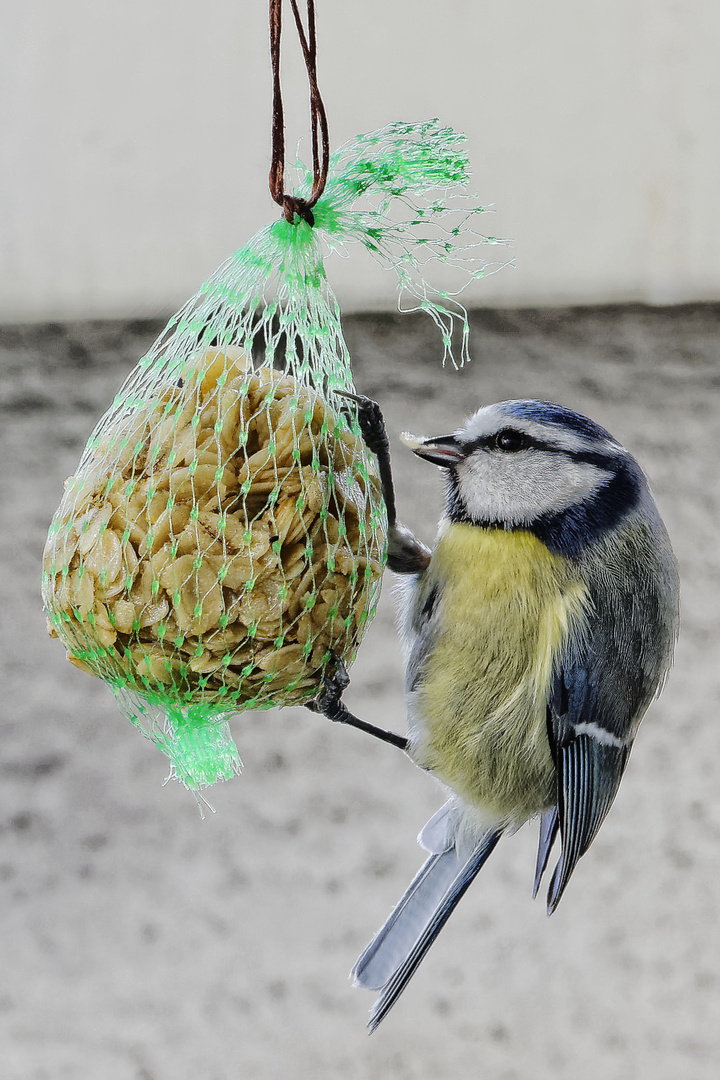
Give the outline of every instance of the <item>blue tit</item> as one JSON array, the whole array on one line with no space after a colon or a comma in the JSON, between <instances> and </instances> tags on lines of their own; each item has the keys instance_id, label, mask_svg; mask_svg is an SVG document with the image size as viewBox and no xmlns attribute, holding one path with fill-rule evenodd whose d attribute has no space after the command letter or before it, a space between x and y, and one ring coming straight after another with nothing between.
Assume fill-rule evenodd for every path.
<instances>
[{"instance_id":1,"label":"blue tit","mask_svg":"<svg viewBox=\"0 0 720 1080\"><path fill-rule=\"evenodd\" d=\"M388 566L403 575L401 626L407 650L406 687L409 731L407 749L413 761L438 779L450 797L417 837L430 855L389 917L360 957L353 971L356 986L380 991L368 1026L374 1030L397 1000L457 904L504 833L514 831L530 818L540 818L540 835L533 896L537 891L557 836L562 846L547 892L547 913L553 913L581 856L588 850L616 795L641 718L662 685L670 664L678 627L678 575L668 536L639 464L604 428L570 409L541 400L512 400L480 408L456 433L435 438L403 437L414 453L445 471L448 501L432 553L396 520L387 439L379 407L368 399L357 399L363 435L378 457L390 524Z\"/></svg>"}]
</instances>

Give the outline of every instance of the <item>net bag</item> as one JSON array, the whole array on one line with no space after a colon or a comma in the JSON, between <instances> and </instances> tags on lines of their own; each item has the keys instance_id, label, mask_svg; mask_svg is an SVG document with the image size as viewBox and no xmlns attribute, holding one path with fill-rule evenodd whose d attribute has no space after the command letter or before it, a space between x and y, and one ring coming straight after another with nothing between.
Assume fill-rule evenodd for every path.
<instances>
[{"instance_id":1,"label":"net bag","mask_svg":"<svg viewBox=\"0 0 720 1080\"><path fill-rule=\"evenodd\" d=\"M461 356L467 351L466 312L447 293L431 294L421 271L427 256L449 262L459 245L463 227L444 228L438 220L450 210L447 190L438 202L420 198L430 189L465 183L467 166L458 135L434 123L394 126L359 138L333 156L325 193L314 209L314 227L301 218L275 221L220 267L170 323L137 366L93 432L51 524L43 562L43 594L51 633L64 641L71 663L109 683L130 719L170 757L173 775L195 790L236 773L241 765L226 721L241 709L301 704L316 696L338 659L350 665L376 608L385 556L386 518L375 468L343 391L354 390L338 304L325 278L323 251L356 239L398 274L399 283L441 325L446 355L452 356L453 323L463 325ZM392 203L411 209L410 219L389 216ZM311 175L299 164L299 196L306 190ZM357 201L372 196L377 205L358 209Z\"/></svg>"}]
</instances>

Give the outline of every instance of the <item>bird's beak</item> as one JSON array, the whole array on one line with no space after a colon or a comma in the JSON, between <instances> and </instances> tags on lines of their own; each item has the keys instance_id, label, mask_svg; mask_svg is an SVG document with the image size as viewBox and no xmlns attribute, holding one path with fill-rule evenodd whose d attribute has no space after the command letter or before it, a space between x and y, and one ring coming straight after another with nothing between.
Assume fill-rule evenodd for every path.
<instances>
[{"instance_id":1,"label":"bird's beak","mask_svg":"<svg viewBox=\"0 0 720 1080\"><path fill-rule=\"evenodd\" d=\"M401 441L413 451L416 455L441 467L448 468L455 464L465 456L462 448L455 435L450 435L431 438L419 438L406 432L400 435Z\"/></svg>"}]
</instances>

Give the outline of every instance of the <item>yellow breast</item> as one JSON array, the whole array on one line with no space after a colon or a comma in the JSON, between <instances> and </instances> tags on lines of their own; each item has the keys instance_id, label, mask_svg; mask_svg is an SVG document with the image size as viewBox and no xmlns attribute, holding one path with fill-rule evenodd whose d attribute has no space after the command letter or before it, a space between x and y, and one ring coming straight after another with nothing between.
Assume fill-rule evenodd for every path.
<instances>
[{"instance_id":1,"label":"yellow breast","mask_svg":"<svg viewBox=\"0 0 720 1080\"><path fill-rule=\"evenodd\" d=\"M419 765L434 772L466 801L499 820L522 821L555 803L555 777L546 730L546 708L554 661L571 631L580 632L587 602L585 590L569 560L551 553L533 534L523 531L508 532L456 523L443 530L420 588L419 604L434 588L438 588L440 629L437 644L426 663L413 710L422 728L413 753Z\"/></svg>"}]
</instances>

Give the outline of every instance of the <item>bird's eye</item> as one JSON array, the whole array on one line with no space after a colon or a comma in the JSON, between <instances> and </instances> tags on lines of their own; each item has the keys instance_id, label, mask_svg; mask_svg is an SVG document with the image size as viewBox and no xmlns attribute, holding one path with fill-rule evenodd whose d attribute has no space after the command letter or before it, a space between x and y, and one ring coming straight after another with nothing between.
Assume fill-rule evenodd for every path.
<instances>
[{"instance_id":1,"label":"bird's eye","mask_svg":"<svg viewBox=\"0 0 720 1080\"><path fill-rule=\"evenodd\" d=\"M497 449L507 452L516 452L525 448L527 444L525 437L521 432L511 428L506 428L497 433L494 439L494 444Z\"/></svg>"}]
</instances>

